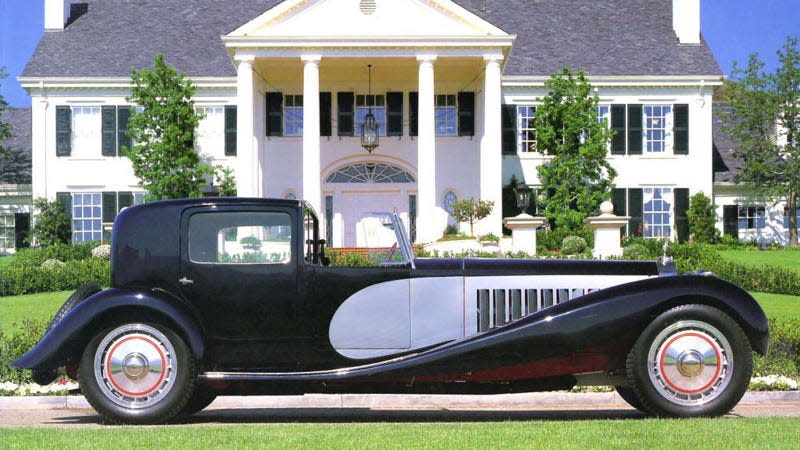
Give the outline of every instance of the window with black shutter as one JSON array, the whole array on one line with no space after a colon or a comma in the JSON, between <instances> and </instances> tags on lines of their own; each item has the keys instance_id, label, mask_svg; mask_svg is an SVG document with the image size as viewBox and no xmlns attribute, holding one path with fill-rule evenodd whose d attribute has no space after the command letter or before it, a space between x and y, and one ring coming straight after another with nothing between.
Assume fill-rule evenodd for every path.
<instances>
[{"instance_id":1,"label":"window with black shutter","mask_svg":"<svg viewBox=\"0 0 800 450\"><path fill-rule=\"evenodd\" d=\"M622 155L626 154L626 109L625 105L611 105L610 113L611 115L611 128L615 133L612 139L611 146L611 154L618 155Z\"/></svg>"},{"instance_id":2,"label":"window with black shutter","mask_svg":"<svg viewBox=\"0 0 800 450\"><path fill-rule=\"evenodd\" d=\"M629 236L643 236L643 189L639 188L634 188L632 189L628 189L628 196L627 200L628 210L628 214L631 218L629 222Z\"/></svg>"},{"instance_id":3,"label":"window with black shutter","mask_svg":"<svg viewBox=\"0 0 800 450\"><path fill-rule=\"evenodd\" d=\"M685 242L689 240L689 228L688 215L687 215L689 207L689 188L676 188L673 190L674 200L675 225L679 242Z\"/></svg>"},{"instance_id":4,"label":"window with black shutter","mask_svg":"<svg viewBox=\"0 0 800 450\"><path fill-rule=\"evenodd\" d=\"M128 123L131 113L131 106L119 106L117 110L117 156L124 156L126 149L130 149L132 146L132 139L127 135L128 127Z\"/></svg>"},{"instance_id":5,"label":"window with black shutter","mask_svg":"<svg viewBox=\"0 0 800 450\"><path fill-rule=\"evenodd\" d=\"M739 235L738 220L739 209L737 205L724 205L723 208L723 231L725 235L731 236L738 239Z\"/></svg>"},{"instance_id":6,"label":"window with black shutter","mask_svg":"<svg viewBox=\"0 0 800 450\"><path fill-rule=\"evenodd\" d=\"M282 136L283 114L283 95L279 92L270 92L266 94L266 132L267 136Z\"/></svg>"},{"instance_id":7,"label":"window with black shutter","mask_svg":"<svg viewBox=\"0 0 800 450\"><path fill-rule=\"evenodd\" d=\"M628 155L642 155L642 105L628 105L628 130L627 135Z\"/></svg>"},{"instance_id":8,"label":"window with black shutter","mask_svg":"<svg viewBox=\"0 0 800 450\"><path fill-rule=\"evenodd\" d=\"M102 192L102 223L112 223L116 216L118 210L117 205L117 192Z\"/></svg>"},{"instance_id":9,"label":"window with black shutter","mask_svg":"<svg viewBox=\"0 0 800 450\"><path fill-rule=\"evenodd\" d=\"M224 152L226 156L237 156L237 105L226 105L224 111L224 140L225 138L224 147Z\"/></svg>"},{"instance_id":10,"label":"window with black shutter","mask_svg":"<svg viewBox=\"0 0 800 450\"><path fill-rule=\"evenodd\" d=\"M684 104L675 104L673 111L674 135L674 140L673 153L677 155L688 155L689 151L689 112L688 105Z\"/></svg>"},{"instance_id":11,"label":"window with black shutter","mask_svg":"<svg viewBox=\"0 0 800 450\"><path fill-rule=\"evenodd\" d=\"M132 192L126 191L118 192L117 212L121 211L121 210L134 204L134 197Z\"/></svg>"},{"instance_id":12,"label":"window with black shutter","mask_svg":"<svg viewBox=\"0 0 800 450\"><path fill-rule=\"evenodd\" d=\"M28 239L30 230L31 215L28 213L15 213L14 218L15 248L17 249L26 248L30 246Z\"/></svg>"},{"instance_id":13,"label":"window with black shutter","mask_svg":"<svg viewBox=\"0 0 800 450\"><path fill-rule=\"evenodd\" d=\"M116 106L102 106L101 111L101 118L102 136L101 140L102 144L102 148L101 152L102 156L112 157L117 155L116 146L117 135L116 124L117 121Z\"/></svg>"},{"instance_id":14,"label":"window with black shutter","mask_svg":"<svg viewBox=\"0 0 800 450\"><path fill-rule=\"evenodd\" d=\"M474 136L475 130L475 96L474 92L458 92L458 136Z\"/></svg>"},{"instance_id":15,"label":"window with black shutter","mask_svg":"<svg viewBox=\"0 0 800 450\"><path fill-rule=\"evenodd\" d=\"M67 157L71 155L71 137L72 115L71 108L68 106L56 106L56 156L63 157Z\"/></svg>"},{"instance_id":16,"label":"window with black shutter","mask_svg":"<svg viewBox=\"0 0 800 450\"><path fill-rule=\"evenodd\" d=\"M627 190L623 188L615 188L612 192L612 196L611 201L613 205L613 214L620 217L627 216ZM625 227L620 230L622 236L628 235L628 231L626 227Z\"/></svg>"},{"instance_id":17,"label":"window with black shutter","mask_svg":"<svg viewBox=\"0 0 800 450\"><path fill-rule=\"evenodd\" d=\"M355 100L353 92L337 92L338 125L337 130L339 136L354 136L354 122L355 118L354 113L354 104Z\"/></svg>"},{"instance_id":18,"label":"window with black shutter","mask_svg":"<svg viewBox=\"0 0 800 450\"><path fill-rule=\"evenodd\" d=\"M61 206L63 211L67 214L70 219L72 218L72 195L68 192L56 192L56 200Z\"/></svg>"},{"instance_id":19,"label":"window with black shutter","mask_svg":"<svg viewBox=\"0 0 800 450\"><path fill-rule=\"evenodd\" d=\"M403 136L403 92L386 92L386 118L387 122L386 127L387 136Z\"/></svg>"},{"instance_id":20,"label":"window with black shutter","mask_svg":"<svg viewBox=\"0 0 800 450\"><path fill-rule=\"evenodd\" d=\"M419 111L418 92L409 92L409 136L418 136L418 115Z\"/></svg>"},{"instance_id":21,"label":"window with black shutter","mask_svg":"<svg viewBox=\"0 0 800 450\"><path fill-rule=\"evenodd\" d=\"M505 104L501 106L501 118L502 136L501 140L502 154L507 155L513 155L517 154L517 106L514 105Z\"/></svg>"},{"instance_id":22,"label":"window with black shutter","mask_svg":"<svg viewBox=\"0 0 800 450\"><path fill-rule=\"evenodd\" d=\"M332 135L332 96L331 92L320 92L319 96L320 110L320 136L328 137Z\"/></svg>"}]
</instances>

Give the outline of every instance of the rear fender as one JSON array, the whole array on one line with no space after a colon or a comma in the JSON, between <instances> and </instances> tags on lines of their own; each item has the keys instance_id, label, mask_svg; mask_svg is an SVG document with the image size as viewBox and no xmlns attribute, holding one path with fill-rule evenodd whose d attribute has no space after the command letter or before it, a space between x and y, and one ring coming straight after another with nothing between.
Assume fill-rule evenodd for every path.
<instances>
[{"instance_id":1,"label":"rear fender","mask_svg":"<svg viewBox=\"0 0 800 450\"><path fill-rule=\"evenodd\" d=\"M205 349L204 335L198 321L186 305L168 294L155 291L140 291L112 288L100 292L88 298L79 304L42 338L36 346L14 362L15 367L29 369L50 369L62 366L69 361L78 358L91 337L127 315L133 320L140 320L150 318L168 326L184 338L198 360L202 360Z\"/></svg>"}]
</instances>

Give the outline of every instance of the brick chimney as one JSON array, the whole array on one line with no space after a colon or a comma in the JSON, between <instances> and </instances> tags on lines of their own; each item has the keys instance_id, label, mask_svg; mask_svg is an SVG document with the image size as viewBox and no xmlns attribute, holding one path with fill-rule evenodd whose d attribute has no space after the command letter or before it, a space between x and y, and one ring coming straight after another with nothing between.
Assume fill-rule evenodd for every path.
<instances>
[{"instance_id":1,"label":"brick chimney","mask_svg":"<svg viewBox=\"0 0 800 450\"><path fill-rule=\"evenodd\" d=\"M673 27L678 39L681 44L700 44L700 0L673 0Z\"/></svg>"},{"instance_id":2,"label":"brick chimney","mask_svg":"<svg viewBox=\"0 0 800 450\"><path fill-rule=\"evenodd\" d=\"M44 15L44 27L46 31L54 31L63 30L70 16L70 13L72 0L45 0Z\"/></svg>"}]
</instances>

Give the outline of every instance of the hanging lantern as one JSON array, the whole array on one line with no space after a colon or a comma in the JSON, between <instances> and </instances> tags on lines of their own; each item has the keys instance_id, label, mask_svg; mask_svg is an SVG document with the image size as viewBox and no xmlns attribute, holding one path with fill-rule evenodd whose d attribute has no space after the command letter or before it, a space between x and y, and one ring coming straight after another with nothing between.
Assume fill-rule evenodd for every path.
<instances>
[{"instance_id":1,"label":"hanging lantern","mask_svg":"<svg viewBox=\"0 0 800 450\"><path fill-rule=\"evenodd\" d=\"M371 65L368 65L369 79L367 102L369 107L368 112L361 125L361 145L370 153L379 146L379 140L380 136L378 124L372 112L373 100L371 94Z\"/></svg>"}]
</instances>

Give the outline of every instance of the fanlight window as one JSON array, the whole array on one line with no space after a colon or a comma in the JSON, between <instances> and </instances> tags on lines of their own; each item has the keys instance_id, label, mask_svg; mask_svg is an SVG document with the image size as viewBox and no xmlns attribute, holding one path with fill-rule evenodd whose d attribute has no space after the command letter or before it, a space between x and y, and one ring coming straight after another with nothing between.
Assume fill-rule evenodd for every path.
<instances>
[{"instance_id":1,"label":"fanlight window","mask_svg":"<svg viewBox=\"0 0 800 450\"><path fill-rule=\"evenodd\" d=\"M348 166L341 168L330 175L326 180L327 183L411 183L415 182L415 178L410 174L402 169L397 167L379 163L362 163Z\"/></svg>"}]
</instances>

